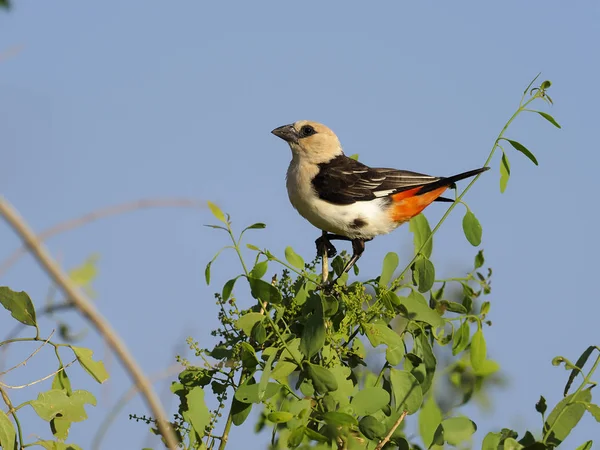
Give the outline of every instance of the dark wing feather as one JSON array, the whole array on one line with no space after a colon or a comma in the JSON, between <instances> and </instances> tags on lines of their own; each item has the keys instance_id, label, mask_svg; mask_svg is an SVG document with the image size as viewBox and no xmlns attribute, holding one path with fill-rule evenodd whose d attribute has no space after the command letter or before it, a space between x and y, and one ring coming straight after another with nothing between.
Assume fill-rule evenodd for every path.
<instances>
[{"instance_id":1,"label":"dark wing feather","mask_svg":"<svg viewBox=\"0 0 600 450\"><path fill-rule=\"evenodd\" d=\"M405 190L437 182L442 179L414 172L385 168L371 168L344 155L340 155L327 163L319 164L320 170L312 182L315 189L320 198L335 204L351 204L357 201L366 201L381 197L386 197Z\"/></svg>"}]
</instances>

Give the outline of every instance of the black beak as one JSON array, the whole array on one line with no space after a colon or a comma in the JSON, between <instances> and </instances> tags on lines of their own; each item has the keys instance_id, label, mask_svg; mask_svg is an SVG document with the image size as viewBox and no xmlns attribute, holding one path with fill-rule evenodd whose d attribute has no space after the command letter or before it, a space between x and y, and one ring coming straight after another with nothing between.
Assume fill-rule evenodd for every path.
<instances>
[{"instance_id":1,"label":"black beak","mask_svg":"<svg viewBox=\"0 0 600 450\"><path fill-rule=\"evenodd\" d=\"M287 142L292 143L297 143L299 138L298 133L294 128L293 125L285 125L274 129L271 133Z\"/></svg>"}]
</instances>

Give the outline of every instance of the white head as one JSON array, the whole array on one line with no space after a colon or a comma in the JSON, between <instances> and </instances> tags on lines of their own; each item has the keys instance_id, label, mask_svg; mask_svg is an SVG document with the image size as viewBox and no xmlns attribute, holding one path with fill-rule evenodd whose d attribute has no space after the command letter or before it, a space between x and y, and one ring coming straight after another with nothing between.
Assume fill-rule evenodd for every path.
<instances>
[{"instance_id":1,"label":"white head","mask_svg":"<svg viewBox=\"0 0 600 450\"><path fill-rule=\"evenodd\" d=\"M272 131L273 134L288 142L294 157L316 164L326 162L343 153L341 145L337 137L334 132L324 125L316 122L302 120L289 125L285 125L277 128Z\"/></svg>"}]
</instances>

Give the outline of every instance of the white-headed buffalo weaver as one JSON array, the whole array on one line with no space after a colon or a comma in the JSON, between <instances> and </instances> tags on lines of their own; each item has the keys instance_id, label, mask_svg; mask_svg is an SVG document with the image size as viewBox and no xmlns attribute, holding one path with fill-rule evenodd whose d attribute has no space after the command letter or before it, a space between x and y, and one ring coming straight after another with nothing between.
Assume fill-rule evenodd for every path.
<instances>
[{"instance_id":1,"label":"white-headed buffalo weaver","mask_svg":"<svg viewBox=\"0 0 600 450\"><path fill-rule=\"evenodd\" d=\"M344 272L348 272L364 252L365 242L379 235L388 233L420 213L434 201L454 201L440 196L457 181L474 176L490 168L484 167L448 177L436 177L408 171L385 168L372 168L344 155L339 139L329 128L316 122L300 121L276 128L271 132L288 143L292 151L292 159L287 172L287 189L290 201L296 210L313 225L324 232L316 242L319 252L326 250L331 258L337 252L329 240L347 240L352 242L353 255L344 268Z\"/></svg>"}]
</instances>

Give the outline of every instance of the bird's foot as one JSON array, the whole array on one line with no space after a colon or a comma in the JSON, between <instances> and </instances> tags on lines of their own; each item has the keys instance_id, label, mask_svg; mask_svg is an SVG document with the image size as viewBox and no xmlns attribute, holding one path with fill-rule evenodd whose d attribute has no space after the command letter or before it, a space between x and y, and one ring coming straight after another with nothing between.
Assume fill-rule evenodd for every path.
<instances>
[{"instance_id":1,"label":"bird's foot","mask_svg":"<svg viewBox=\"0 0 600 450\"><path fill-rule=\"evenodd\" d=\"M334 246L326 236L327 235L321 235L315 242L317 250L317 256L319 257L323 255L324 248L327 252L328 258L332 258L336 256L337 252L336 248Z\"/></svg>"}]
</instances>

